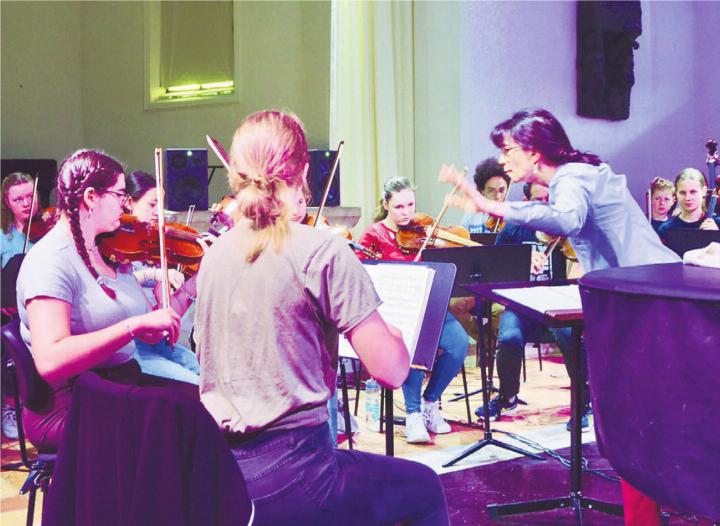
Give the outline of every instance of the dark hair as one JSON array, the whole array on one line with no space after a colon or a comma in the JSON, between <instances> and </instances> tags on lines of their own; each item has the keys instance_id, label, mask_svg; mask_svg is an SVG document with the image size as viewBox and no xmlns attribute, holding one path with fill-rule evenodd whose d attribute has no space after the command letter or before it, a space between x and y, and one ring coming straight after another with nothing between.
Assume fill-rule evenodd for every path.
<instances>
[{"instance_id":1,"label":"dark hair","mask_svg":"<svg viewBox=\"0 0 720 526\"><path fill-rule=\"evenodd\" d=\"M29 174L22 172L14 172L5 177L2 182L2 200L0 218L0 224L3 232L8 233L15 219L7 201L7 197L10 189L15 186L27 183L34 184L34 180Z\"/></svg>"},{"instance_id":2,"label":"dark hair","mask_svg":"<svg viewBox=\"0 0 720 526\"><path fill-rule=\"evenodd\" d=\"M522 191L523 189L523 195L529 200L531 199L532 191L532 187L533 183L528 182L523 185Z\"/></svg>"},{"instance_id":3,"label":"dark hair","mask_svg":"<svg viewBox=\"0 0 720 526\"><path fill-rule=\"evenodd\" d=\"M154 176L146 172L137 170L132 172L129 176L126 177L126 186L125 190L127 195L135 202L142 198L149 190L156 188L156 180Z\"/></svg>"},{"instance_id":4,"label":"dark hair","mask_svg":"<svg viewBox=\"0 0 720 526\"><path fill-rule=\"evenodd\" d=\"M572 162L586 163L597 166L603 161L596 155L588 152L582 152L572 147L569 139L564 129L558 120L548 110L532 108L516 112L511 118L496 125L490 135L492 142L499 148L503 148L506 135L510 136L523 150L532 151L538 153L545 164L552 166L558 166Z\"/></svg>"},{"instance_id":5,"label":"dark hair","mask_svg":"<svg viewBox=\"0 0 720 526\"><path fill-rule=\"evenodd\" d=\"M58 169L57 180L57 208L65 213L68 219L76 249L92 276L109 296L115 300L116 295L113 290L99 281L99 274L91 263L80 225L79 213L83 198L84 191L90 187L101 193L115 184L119 176L124 173L124 168L118 161L102 152L93 150L78 150L66 158Z\"/></svg>"},{"instance_id":6,"label":"dark hair","mask_svg":"<svg viewBox=\"0 0 720 526\"><path fill-rule=\"evenodd\" d=\"M380 221L386 218L389 212L385 208L384 204L390 201L393 195L407 189L415 190L408 178L404 177L393 177L386 181L383 186L383 197L379 200L379 205L375 212L374 217L375 222Z\"/></svg>"},{"instance_id":7,"label":"dark hair","mask_svg":"<svg viewBox=\"0 0 720 526\"><path fill-rule=\"evenodd\" d=\"M503 168L495 157L491 157L486 159L476 166L475 170L474 179L477 188L481 193L490 178L497 177L501 177L509 186L510 182L510 177L505 172Z\"/></svg>"}]
</instances>

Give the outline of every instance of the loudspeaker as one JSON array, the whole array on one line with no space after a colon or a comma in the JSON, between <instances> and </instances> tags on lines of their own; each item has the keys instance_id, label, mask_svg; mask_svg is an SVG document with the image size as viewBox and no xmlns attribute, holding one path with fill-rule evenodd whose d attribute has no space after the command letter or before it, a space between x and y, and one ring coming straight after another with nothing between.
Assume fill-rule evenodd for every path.
<instances>
[{"instance_id":1,"label":"loudspeaker","mask_svg":"<svg viewBox=\"0 0 720 526\"><path fill-rule=\"evenodd\" d=\"M184 211L194 204L197 210L208 210L208 154L207 149L165 149L165 185L167 200L166 206L171 211Z\"/></svg>"},{"instance_id":2,"label":"loudspeaker","mask_svg":"<svg viewBox=\"0 0 720 526\"><path fill-rule=\"evenodd\" d=\"M326 184L329 178L333 163L337 154L337 150L309 150L310 162L308 173L308 183L312 197L309 206L319 206L322 199ZM326 206L340 206L340 169L339 165L336 173L327 198Z\"/></svg>"}]
</instances>

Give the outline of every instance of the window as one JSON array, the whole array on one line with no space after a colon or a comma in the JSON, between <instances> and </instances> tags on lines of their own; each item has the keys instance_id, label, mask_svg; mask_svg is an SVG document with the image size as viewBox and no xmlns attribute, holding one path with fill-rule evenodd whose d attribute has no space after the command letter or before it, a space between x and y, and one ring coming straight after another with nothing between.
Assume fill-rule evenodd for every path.
<instances>
[{"instance_id":1,"label":"window","mask_svg":"<svg viewBox=\"0 0 720 526\"><path fill-rule=\"evenodd\" d=\"M234 33L235 11L232 1L165 1L145 3L146 108L173 107L179 104L198 104L234 101L238 100L236 49L237 39Z\"/></svg>"}]
</instances>

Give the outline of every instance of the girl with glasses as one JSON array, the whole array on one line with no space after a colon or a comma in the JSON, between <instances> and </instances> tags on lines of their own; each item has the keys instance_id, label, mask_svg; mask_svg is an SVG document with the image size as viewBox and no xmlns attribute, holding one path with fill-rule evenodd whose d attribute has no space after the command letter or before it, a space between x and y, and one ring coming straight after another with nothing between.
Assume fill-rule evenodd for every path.
<instances>
[{"instance_id":1,"label":"girl with glasses","mask_svg":"<svg viewBox=\"0 0 720 526\"><path fill-rule=\"evenodd\" d=\"M79 150L65 159L57 172L57 207L62 215L56 225L33 247L24 260L17 282L17 299L22 336L31 350L39 375L51 386L52 394L41 408L26 409L23 413L27 436L40 451L55 451L64 427L70 403L74 378L90 368L105 377L123 383L172 386L198 396L196 386L143 374L133 358L136 338L153 345L166 337L174 344L179 335L179 315L171 309L152 310L128 265L113 266L101 256L96 243L96 235L113 231L119 227L125 188L124 170L118 161L99 151Z\"/></svg>"}]
</instances>

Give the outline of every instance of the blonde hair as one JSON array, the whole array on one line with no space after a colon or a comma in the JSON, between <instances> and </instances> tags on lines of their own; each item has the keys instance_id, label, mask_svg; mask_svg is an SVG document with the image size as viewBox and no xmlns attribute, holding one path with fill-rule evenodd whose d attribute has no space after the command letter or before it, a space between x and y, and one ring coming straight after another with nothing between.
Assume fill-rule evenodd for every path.
<instances>
[{"instance_id":1,"label":"blonde hair","mask_svg":"<svg viewBox=\"0 0 720 526\"><path fill-rule=\"evenodd\" d=\"M245 119L235 132L230 150L231 171L228 175L230 187L236 197L239 213L250 221L251 228L257 232L256 240L247 256L247 262L254 262L271 242L278 251L288 236L288 222L290 215L288 189L301 187L305 183L303 178L308 162L308 147L301 121L294 114L271 110L253 113Z\"/></svg>"},{"instance_id":2,"label":"blonde hair","mask_svg":"<svg viewBox=\"0 0 720 526\"><path fill-rule=\"evenodd\" d=\"M674 195L675 187L671 181L667 179L659 177L655 177L652 181L650 187L650 194L654 195L657 191L670 190Z\"/></svg>"},{"instance_id":3,"label":"blonde hair","mask_svg":"<svg viewBox=\"0 0 720 526\"><path fill-rule=\"evenodd\" d=\"M676 176L674 184L675 189L677 192L677 186L680 182L689 180L698 182L702 190L706 191L708 186L704 174L698 170L694 168L685 168ZM707 210L707 205L703 195L702 204L702 210L705 211Z\"/></svg>"},{"instance_id":4,"label":"blonde hair","mask_svg":"<svg viewBox=\"0 0 720 526\"><path fill-rule=\"evenodd\" d=\"M29 174L22 172L14 172L5 177L2 182L1 193L2 191L2 211L0 215L0 224L3 232L8 233L15 219L7 201L7 198L10 188L22 184L28 183L33 184L34 180Z\"/></svg>"}]
</instances>

